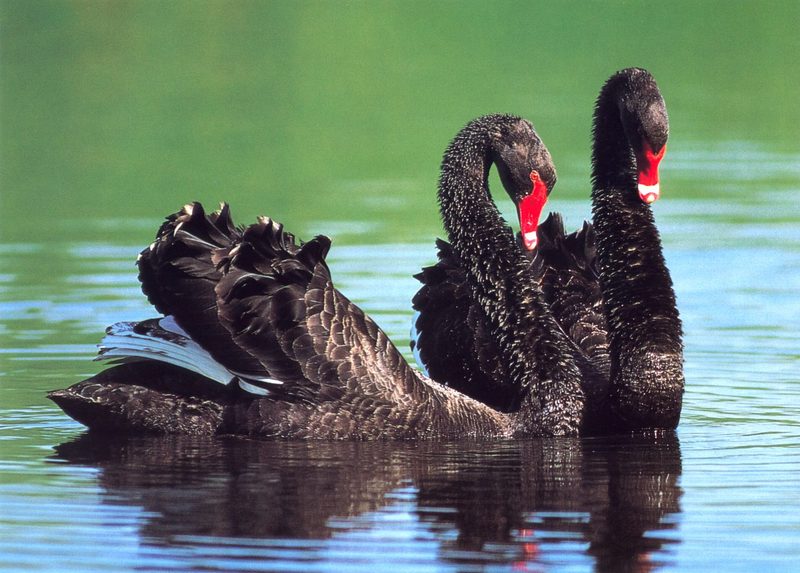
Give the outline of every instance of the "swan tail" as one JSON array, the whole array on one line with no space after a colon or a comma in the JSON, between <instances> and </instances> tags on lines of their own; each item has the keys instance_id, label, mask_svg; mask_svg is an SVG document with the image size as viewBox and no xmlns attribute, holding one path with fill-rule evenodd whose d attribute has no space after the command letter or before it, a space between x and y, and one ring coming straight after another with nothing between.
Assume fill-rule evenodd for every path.
<instances>
[{"instance_id":1,"label":"swan tail","mask_svg":"<svg viewBox=\"0 0 800 573\"><path fill-rule=\"evenodd\" d=\"M171 317L135 322L122 322L109 326L100 344L97 360L111 361L112 366L92 377L64 389L51 392L47 395L72 418L93 430L145 433L213 434L223 426L225 408L244 392L252 397L262 397L271 395L270 389L280 385L280 381L266 377L247 377L227 369L187 335Z\"/></svg>"},{"instance_id":2,"label":"swan tail","mask_svg":"<svg viewBox=\"0 0 800 573\"><path fill-rule=\"evenodd\" d=\"M94 431L145 434L214 434L223 431L228 400L228 390L184 368L147 360L113 366L88 379L61 390L50 391L47 396L72 418Z\"/></svg>"}]
</instances>

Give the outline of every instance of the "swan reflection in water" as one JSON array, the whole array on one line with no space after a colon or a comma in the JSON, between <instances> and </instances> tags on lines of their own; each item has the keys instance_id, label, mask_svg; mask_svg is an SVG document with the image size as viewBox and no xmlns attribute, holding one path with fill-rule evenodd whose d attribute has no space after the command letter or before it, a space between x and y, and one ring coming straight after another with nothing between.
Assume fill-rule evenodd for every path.
<instances>
[{"instance_id":1,"label":"swan reflection in water","mask_svg":"<svg viewBox=\"0 0 800 573\"><path fill-rule=\"evenodd\" d=\"M650 571L670 562L669 544L675 543L680 507L681 454L677 437L670 431L654 435L608 438L553 438L525 441L436 443L432 442L330 442L263 441L238 437L102 437L89 433L56 447L56 458L98 469L104 504L140 507L140 544L164 547L214 543L216 538L224 538L226 547L238 540L249 547L248 540L330 540L346 531L370 527L395 532L407 522L379 518L401 500L414 520L410 538L436 541L437 559L445 563L506 563L522 570L537 570L552 557L592 558L597 571Z\"/></svg>"}]
</instances>

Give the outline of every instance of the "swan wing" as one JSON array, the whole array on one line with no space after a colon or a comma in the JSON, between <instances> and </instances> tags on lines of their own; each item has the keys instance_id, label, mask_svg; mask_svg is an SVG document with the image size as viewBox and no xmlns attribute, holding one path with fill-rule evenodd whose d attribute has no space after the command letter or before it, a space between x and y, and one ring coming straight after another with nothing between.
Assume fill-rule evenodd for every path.
<instances>
[{"instance_id":1,"label":"swan wing","mask_svg":"<svg viewBox=\"0 0 800 573\"><path fill-rule=\"evenodd\" d=\"M488 331L481 309L469 292L466 282L466 275L460 260L446 241L437 240L439 261L415 276L423 285L412 300L415 314L412 330L412 349L420 364L433 379L499 409L512 409L519 400L519 390L508 385L508 373L500 360L497 344ZM561 214L551 213L539 227L537 249L530 262L529 280L536 282L557 323L588 361L585 367L592 380L607 378L609 365L607 331L603 309L603 301L595 261L594 230L588 222L577 232L566 234Z\"/></svg>"},{"instance_id":2,"label":"swan wing","mask_svg":"<svg viewBox=\"0 0 800 573\"><path fill-rule=\"evenodd\" d=\"M511 410L519 398L519 389L508 386L508 372L500 358L500 353L495 340L488 332L482 310L471 295L466 282L466 273L457 255L446 241L437 239L438 262L414 276L423 284L412 300L415 315L412 327L412 349L418 361L431 378L487 404L502 410Z\"/></svg>"},{"instance_id":3,"label":"swan wing","mask_svg":"<svg viewBox=\"0 0 800 573\"><path fill-rule=\"evenodd\" d=\"M280 224L268 218L261 218L259 223L247 228L240 243L218 255L218 263L225 273L216 288L220 322L229 330L236 344L258 360L282 385L271 390L274 397L292 402L299 401L311 404L338 403L347 409L357 403L378 418L401 405L408 416L424 404L430 388L408 364L393 344L373 320L334 287L325 258L330 245L328 237L319 236L305 243L296 244L293 236L285 232Z\"/></svg>"},{"instance_id":4,"label":"swan wing","mask_svg":"<svg viewBox=\"0 0 800 573\"><path fill-rule=\"evenodd\" d=\"M240 239L242 232L232 222L228 206L224 203L219 211L206 214L201 203L190 203L178 212L167 217L158 232L155 241L141 253L138 260L139 276L143 291L153 305L165 315L171 316L189 337L228 370L256 378L270 375L260 362L236 344L228 331L219 321L215 287L222 277L222 272L212 260L216 250L229 248Z\"/></svg>"}]
</instances>

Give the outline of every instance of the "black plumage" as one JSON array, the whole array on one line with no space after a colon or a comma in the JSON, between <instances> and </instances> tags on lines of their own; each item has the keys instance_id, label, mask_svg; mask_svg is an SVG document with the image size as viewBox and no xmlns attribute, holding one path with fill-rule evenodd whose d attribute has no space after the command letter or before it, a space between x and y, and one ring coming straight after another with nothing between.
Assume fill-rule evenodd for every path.
<instances>
[{"instance_id":1,"label":"black plumage","mask_svg":"<svg viewBox=\"0 0 800 573\"><path fill-rule=\"evenodd\" d=\"M527 394L528 388L501 366L507 364L489 323L498 306L506 305L507 316L534 311L535 306L518 307L506 292L486 292L487 281L470 279L470 267L492 268L517 290L525 284L540 292L544 307L557 323L554 329L567 335L575 347L552 345L553 353L577 364L585 405L579 425L583 434L645 428L673 428L678 424L683 390L681 327L670 277L663 258L660 239L648 204L658 192L651 179L658 166L644 163L654 154L663 155L669 130L665 104L651 74L635 67L616 73L602 88L595 108L593 159L593 224L587 223L579 231L566 235L560 214L553 214L537 229L538 245L533 253L526 251L520 241L512 250L509 230L500 217L486 217L461 208L450 194L439 192L443 219L452 245L438 240L439 262L416 276L423 284L412 303L417 311L415 349L433 378L505 411L515 411L517 400ZM484 241L485 234L503 238L505 265L497 264L497 241ZM544 354L540 346L527 346L529 359L538 365ZM484 210L492 209L483 189L474 188L475 200L484 202ZM459 248L468 232L477 233L470 248ZM644 190L642 173L649 174Z\"/></svg>"},{"instance_id":2,"label":"black plumage","mask_svg":"<svg viewBox=\"0 0 800 573\"><path fill-rule=\"evenodd\" d=\"M158 231L155 241L140 253L137 263L142 290L154 307L164 315L172 315L181 327L216 359L233 370L245 374L262 375L265 371L258 361L234 344L229 333L218 323L215 287L222 275L211 259L215 249L229 247L241 238L242 231L233 224L228 205L222 205L220 210L207 216L200 203L187 204L180 212L169 216Z\"/></svg>"},{"instance_id":3,"label":"black plumage","mask_svg":"<svg viewBox=\"0 0 800 573\"><path fill-rule=\"evenodd\" d=\"M595 109L592 188L593 221L597 238L597 263L609 338L610 364L610 403L613 416L623 427L635 429L650 427L674 428L679 421L684 387L682 329L670 275L663 256L660 237L651 210L637 191L637 174L642 172L642 157L648 148L664 153L669 130L666 106L654 79L646 70L634 68L617 73L608 80L600 94Z\"/></svg>"},{"instance_id":4,"label":"black plumage","mask_svg":"<svg viewBox=\"0 0 800 573\"><path fill-rule=\"evenodd\" d=\"M438 194L443 221L452 246L439 252L442 262L439 269L426 272L438 273L443 285L452 286L469 297L465 313L440 319L451 329L445 336L469 349L459 356L455 349L426 359L426 309L416 304L419 351L433 378L476 396L499 409L533 416L533 425L550 428L553 433L577 434L584 412L585 401L575 345L558 326L543 297L538 284L530 279L530 261L521 256L513 235L492 200L488 184L489 169L496 156L504 159L497 165L505 190L517 206L531 194L531 167L527 171L519 165L536 165L537 179L544 180L548 193L556 181L556 172L549 155L532 126L526 121L508 116L488 116L464 129L450 145L443 161ZM449 364L435 366L438 356L449 354L458 379L450 378ZM428 289L429 300L443 297ZM458 301L448 308L454 309L465 303ZM443 349L450 343L443 340L438 348ZM443 314L434 306L432 315Z\"/></svg>"},{"instance_id":5,"label":"black plumage","mask_svg":"<svg viewBox=\"0 0 800 573\"><path fill-rule=\"evenodd\" d=\"M367 438L503 437L576 433L581 401L564 393L574 391L558 379L575 366L562 356L530 364L523 349L539 343L544 349L567 340L551 328L552 319L531 284L519 291L505 290L517 305L536 305L535 317L516 329L502 306L489 314L510 374L526 390L515 413L504 413L428 379L410 367L380 327L334 287L325 259L331 242L324 236L302 243L268 217L242 230L232 224L227 207L208 215L197 202L168 217L150 248L143 252L139 264L143 290L162 313L174 316L176 327L164 318L148 331L160 333L149 353L130 354L143 361L124 363L49 396L71 416L93 429L136 432L233 433L292 438ZM496 162L507 188L523 194L531 188L531 170L538 170L551 185L555 177L546 150L528 122L515 117L496 115L478 119L463 129L448 149L443 164L442 187L475 177L483 187L490 164ZM198 357L219 362L214 393L209 394L207 378L169 364L172 337L183 355L194 343L199 344ZM497 240L497 254L509 266L517 263L503 252L510 235ZM124 344L129 328L120 328L115 343ZM124 357L124 349L119 349L112 355Z\"/></svg>"}]
</instances>

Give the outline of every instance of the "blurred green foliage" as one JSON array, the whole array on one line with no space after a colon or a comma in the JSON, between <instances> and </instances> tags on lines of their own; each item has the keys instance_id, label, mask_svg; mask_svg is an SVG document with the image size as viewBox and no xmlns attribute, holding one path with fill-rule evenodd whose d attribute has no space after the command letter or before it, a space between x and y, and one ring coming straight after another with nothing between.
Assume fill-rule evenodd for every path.
<instances>
[{"instance_id":1,"label":"blurred green foliage","mask_svg":"<svg viewBox=\"0 0 800 573\"><path fill-rule=\"evenodd\" d=\"M798 152L800 53L800 2L783 2L430 2L121 0L101 1L2 0L0 19L0 238L21 240L34 230L40 238L59 238L64 220L78 233L83 219L158 218L190 200L231 201L240 220L265 212L298 229L307 220L381 219L394 240L414 239L421 229L439 229L434 192L440 157L447 142L466 121L481 114L504 111L531 118L550 148L561 174L556 195L585 198L588 188L589 133L593 101L602 82L618 68L636 65L652 70L666 97L672 120L671 149L743 140L776 152ZM677 194L703 193L702 185L676 189Z\"/></svg>"}]
</instances>

